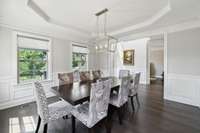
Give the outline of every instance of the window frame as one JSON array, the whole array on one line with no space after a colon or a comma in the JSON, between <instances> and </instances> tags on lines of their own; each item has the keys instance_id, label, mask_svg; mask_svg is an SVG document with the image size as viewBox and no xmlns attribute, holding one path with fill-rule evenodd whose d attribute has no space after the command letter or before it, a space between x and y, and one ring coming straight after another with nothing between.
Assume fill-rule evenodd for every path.
<instances>
[{"instance_id":1,"label":"window frame","mask_svg":"<svg viewBox=\"0 0 200 133\"><path fill-rule=\"evenodd\" d=\"M80 70L88 70L89 58L88 59L89 54L89 50L88 47L80 44L75 43L71 43L72 49L71 55L72 53L71 60L72 58L71 62L72 64L71 65L73 70L77 70L78 69L76 68L78 67L73 67L73 53L87 54L86 55L86 67L84 67L78 68ZM73 47L77 47L84 48L88 50L88 52L84 52L86 53L79 51L81 52L73 51Z\"/></svg>"},{"instance_id":2,"label":"window frame","mask_svg":"<svg viewBox=\"0 0 200 133\"><path fill-rule=\"evenodd\" d=\"M47 55L47 61L46 59L47 67L47 78L40 81L47 80L48 80L49 74L49 68L48 70L49 64L49 59L48 61L49 51L47 50L41 49L27 48L22 48L18 47L17 52L17 57L18 55L17 59L18 63L17 61L17 67L18 73L17 71L18 74L17 81L19 84L22 83L27 83L37 80L35 79L26 80L24 81L20 81L20 71L19 67L20 69L19 62L20 64L19 51L21 49L32 50L41 51L45 51Z\"/></svg>"},{"instance_id":3,"label":"window frame","mask_svg":"<svg viewBox=\"0 0 200 133\"><path fill-rule=\"evenodd\" d=\"M86 56L86 65L85 66L81 66L80 70L81 69L88 69L88 53L76 52L72 52L72 68L75 69L78 67L73 67L73 54L81 54Z\"/></svg>"},{"instance_id":4,"label":"window frame","mask_svg":"<svg viewBox=\"0 0 200 133\"><path fill-rule=\"evenodd\" d=\"M15 65L13 65L12 70L13 73L15 73L14 78L15 76L15 80L14 85L18 85L31 84L35 81L37 80L32 79L34 80L32 80L21 82L20 83L19 72L19 61L18 52L19 48L18 43L18 37L21 36L25 37L39 40L43 40L48 41L47 58L48 67L47 72L47 79L43 80L40 80L41 82L50 81L53 79L52 74L53 76L52 71L52 42L51 38L40 36L39 36L32 34L25 33L14 31L13 34L13 43L12 41L13 46L13 50L12 61ZM35 48L39 50L43 50L45 49L41 49ZM26 49L30 49L32 48L28 48Z\"/></svg>"}]
</instances>

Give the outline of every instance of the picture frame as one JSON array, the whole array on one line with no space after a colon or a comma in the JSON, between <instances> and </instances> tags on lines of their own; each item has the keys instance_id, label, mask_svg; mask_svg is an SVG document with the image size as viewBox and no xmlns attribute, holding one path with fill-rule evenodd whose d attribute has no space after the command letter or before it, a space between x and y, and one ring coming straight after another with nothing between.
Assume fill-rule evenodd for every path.
<instances>
[{"instance_id":1,"label":"picture frame","mask_svg":"<svg viewBox=\"0 0 200 133\"><path fill-rule=\"evenodd\" d=\"M135 50L133 49L129 49L131 50L124 50L123 53L123 64L126 65L134 65L134 56Z\"/></svg>"}]
</instances>

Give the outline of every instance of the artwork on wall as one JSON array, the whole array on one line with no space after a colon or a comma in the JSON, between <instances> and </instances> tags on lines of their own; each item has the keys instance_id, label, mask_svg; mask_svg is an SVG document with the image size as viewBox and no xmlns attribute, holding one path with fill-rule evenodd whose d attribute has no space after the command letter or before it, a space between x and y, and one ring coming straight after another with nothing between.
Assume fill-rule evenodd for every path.
<instances>
[{"instance_id":1,"label":"artwork on wall","mask_svg":"<svg viewBox=\"0 0 200 133\"><path fill-rule=\"evenodd\" d=\"M126 65L134 65L134 49L130 49L132 50L124 50L123 55L123 64Z\"/></svg>"}]
</instances>

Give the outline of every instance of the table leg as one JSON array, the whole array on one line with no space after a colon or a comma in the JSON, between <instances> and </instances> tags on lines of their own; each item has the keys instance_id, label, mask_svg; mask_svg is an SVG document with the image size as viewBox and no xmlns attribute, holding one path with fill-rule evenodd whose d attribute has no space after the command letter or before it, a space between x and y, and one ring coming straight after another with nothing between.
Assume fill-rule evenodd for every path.
<instances>
[{"instance_id":1,"label":"table leg","mask_svg":"<svg viewBox=\"0 0 200 133\"><path fill-rule=\"evenodd\" d=\"M72 114L72 119L71 117L72 121L72 133L75 133L75 126L76 128L75 123L76 125L75 121L75 118Z\"/></svg>"}]
</instances>

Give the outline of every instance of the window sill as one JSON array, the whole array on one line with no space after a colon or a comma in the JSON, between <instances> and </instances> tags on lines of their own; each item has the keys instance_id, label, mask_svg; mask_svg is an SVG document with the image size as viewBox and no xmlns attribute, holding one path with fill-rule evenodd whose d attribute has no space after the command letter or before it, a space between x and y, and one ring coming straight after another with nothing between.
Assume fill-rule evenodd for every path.
<instances>
[{"instance_id":1,"label":"window sill","mask_svg":"<svg viewBox=\"0 0 200 133\"><path fill-rule=\"evenodd\" d=\"M34 81L30 81L19 83L18 82L16 86L19 86L30 85L39 80L33 80ZM42 83L50 82L54 81L51 79L48 79L44 80L40 80L38 81Z\"/></svg>"}]
</instances>

